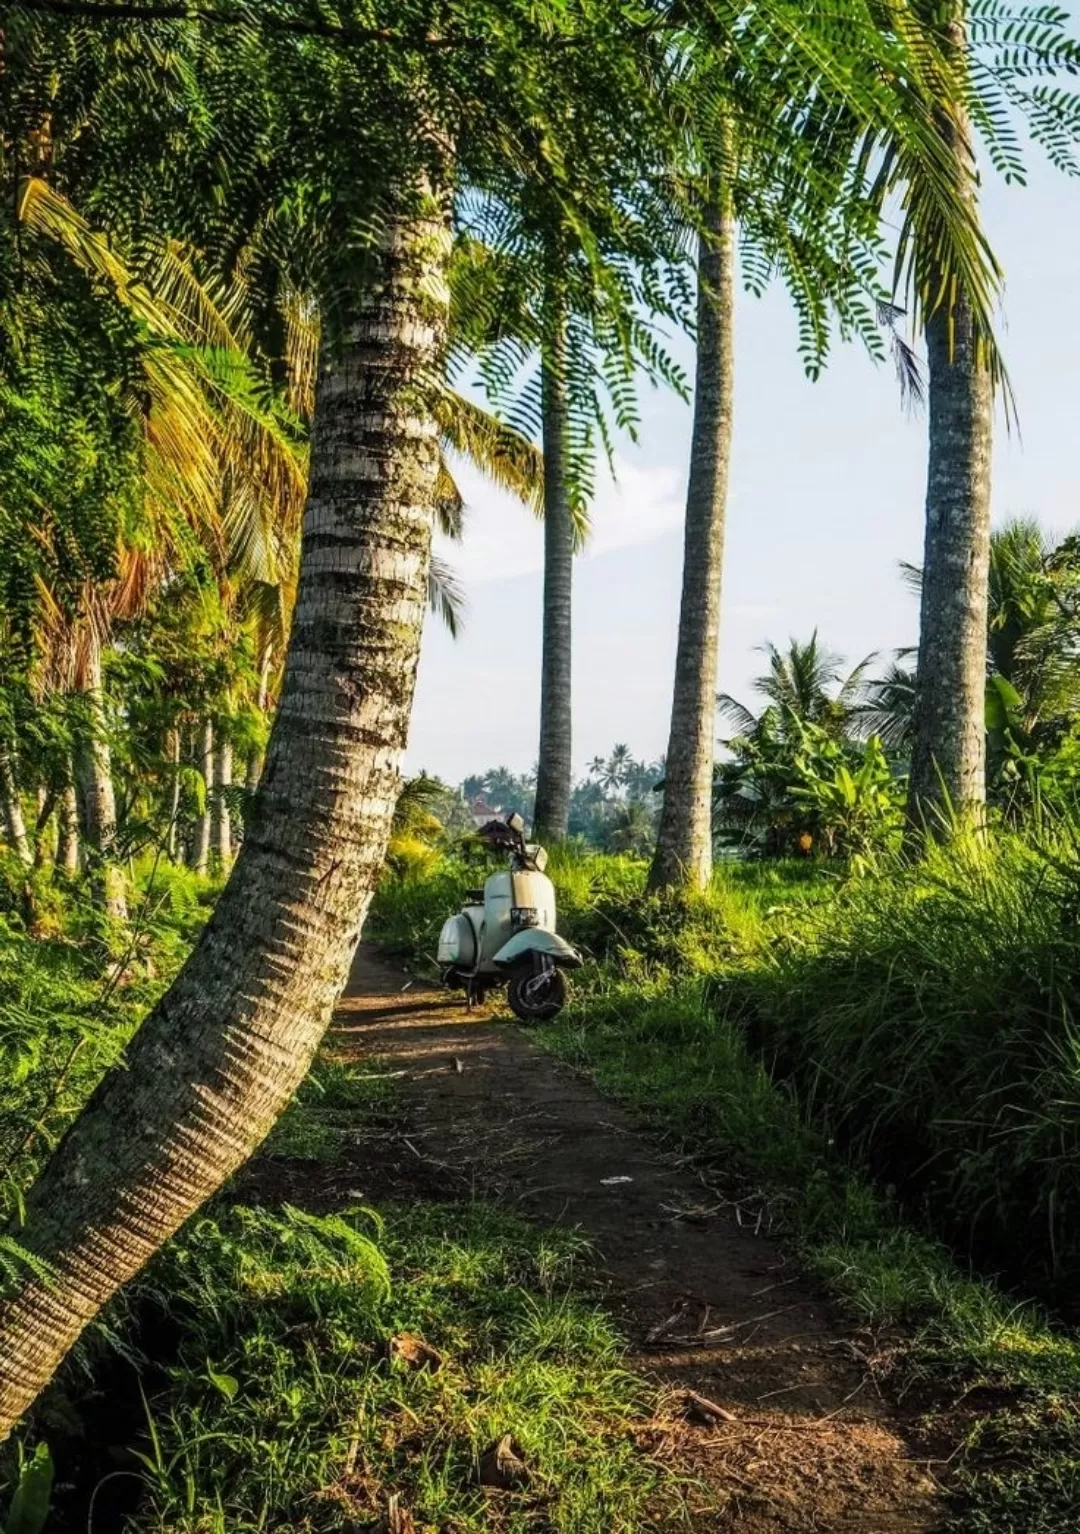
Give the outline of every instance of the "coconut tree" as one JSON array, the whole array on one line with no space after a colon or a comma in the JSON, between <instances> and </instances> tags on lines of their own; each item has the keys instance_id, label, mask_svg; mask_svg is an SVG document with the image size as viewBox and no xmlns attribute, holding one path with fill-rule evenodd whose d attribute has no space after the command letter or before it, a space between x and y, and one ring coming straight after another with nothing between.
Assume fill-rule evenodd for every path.
<instances>
[{"instance_id":1,"label":"coconut tree","mask_svg":"<svg viewBox=\"0 0 1080 1534\"><path fill-rule=\"evenodd\" d=\"M1013 519L991 533L988 569L987 625L984 648L984 729L1000 712L1005 698L1012 721L1033 747L1041 739L1055 739L1080 709L1080 546L1074 534L1057 544L1036 521ZM880 735L887 746L907 754L911 748L915 718L916 672L904 664L913 652L902 650L883 677L866 683L867 700L859 709L864 728ZM904 564L905 579L919 593L922 587L922 569Z\"/></svg>"},{"instance_id":2,"label":"coconut tree","mask_svg":"<svg viewBox=\"0 0 1080 1534\"><path fill-rule=\"evenodd\" d=\"M563 841L568 830L572 781L572 584L576 536L569 457L569 405L567 395L567 326L553 276L547 293L547 340L542 359L542 436L545 465L544 500L544 574L540 720L534 834L547 841Z\"/></svg>"},{"instance_id":3,"label":"coconut tree","mask_svg":"<svg viewBox=\"0 0 1080 1534\"><path fill-rule=\"evenodd\" d=\"M693 57L686 75L685 117L692 166L690 214L697 241L697 306L694 408L685 518L682 587L663 799L649 882L651 889L700 888L708 882L712 864L712 791L715 750L715 712L724 543L734 412L734 315L741 240L747 286L758 292L774 275L783 278L800 317L800 349L809 374L819 372L829 346L830 316L837 318L842 333L858 333L875 357L883 353L865 296L874 290L874 235L866 220L868 203L847 186L847 158L854 152L858 118L841 105L838 124L830 107L819 98L807 108L798 77L785 76L784 64L758 78L758 58L727 48ZM802 100L806 110L790 115L794 100Z\"/></svg>"},{"instance_id":4,"label":"coconut tree","mask_svg":"<svg viewBox=\"0 0 1080 1534\"><path fill-rule=\"evenodd\" d=\"M712 861L711 811L721 579L734 404L734 350L733 329L736 274L736 229L733 197L725 178L709 191L699 239L697 336L693 426L685 521L682 588L664 794L649 882L652 889L680 886L704 887L710 877Z\"/></svg>"},{"instance_id":5,"label":"coconut tree","mask_svg":"<svg viewBox=\"0 0 1080 1534\"><path fill-rule=\"evenodd\" d=\"M829 734L839 738L848 735L859 712L868 683L865 675L877 657L869 655L845 674L843 658L821 646L816 629L807 642L790 639L786 651L769 642L761 648L768 659L768 670L754 681L754 689L774 708L796 720L820 726ZM720 715L735 725L740 735L752 737L761 722L749 710L729 695L721 694L717 699Z\"/></svg>"},{"instance_id":6,"label":"coconut tree","mask_svg":"<svg viewBox=\"0 0 1080 1534\"><path fill-rule=\"evenodd\" d=\"M949 807L966 820L985 802L984 653L988 606L991 444L994 384L992 344L980 325L966 284L942 270L932 250L921 244L917 254L928 299L924 329L927 353L929 421L926 513L920 629L908 807L914 827L942 824L940 812ZM941 101L940 128L958 193L975 204L976 184L970 117L962 95ZM946 27L957 58L964 57L964 5L952 5Z\"/></svg>"},{"instance_id":7,"label":"coconut tree","mask_svg":"<svg viewBox=\"0 0 1080 1534\"><path fill-rule=\"evenodd\" d=\"M944 263L933 219L925 219L926 185L910 173L906 231L909 283L918 300L927 350L929 418L926 518L908 808L912 840L955 823L980 825L986 790L985 686L984 657L990 578L990 468L994 397L1000 391L1009 404L1008 384L988 321L986 301L998 278L992 264L986 275ZM1077 121L1071 97L1044 82L1080 64L1080 46L1068 35L1066 13L1038 5L1018 14L952 0L933 24L943 44L949 70L938 99L937 126L945 157L941 170L977 219L976 139L981 136L993 167L1009 179L1024 178L1012 116L1016 112L1053 162L1074 172Z\"/></svg>"},{"instance_id":8,"label":"coconut tree","mask_svg":"<svg viewBox=\"0 0 1080 1534\"><path fill-rule=\"evenodd\" d=\"M328 192L326 247L341 254L335 276L324 284L324 317L298 589L278 709L240 855L213 917L181 975L141 1027L122 1072L107 1077L27 1198L22 1280L0 1305L0 1432L13 1421L99 1306L258 1143L307 1068L344 980L386 845L411 705L441 464L437 415L448 321L451 195L463 165L484 177L494 160L545 178L579 221L617 216L607 188L573 147L573 112L606 122L645 172L651 61L634 34L574 8L482 5L474 19L485 51L480 77L443 78L432 48L430 91L397 64L401 49L390 40L352 69L332 48L321 53L290 33L232 60L224 48L206 63L196 52L188 74L235 69L238 94L255 64L254 106L271 100L263 85L303 80L303 101L319 100L319 111L296 110L289 132L312 134ZM534 124L549 105L564 128L558 150L535 143ZM258 171L255 189L273 198L275 174L288 181L291 162L283 155ZM476 104L480 78L487 103L498 100L494 126ZM168 38L189 51L203 45L174 28ZM355 249L358 209L367 209L361 251ZM551 48L572 21L574 47ZM563 185L565 164L575 165L575 179Z\"/></svg>"}]
</instances>

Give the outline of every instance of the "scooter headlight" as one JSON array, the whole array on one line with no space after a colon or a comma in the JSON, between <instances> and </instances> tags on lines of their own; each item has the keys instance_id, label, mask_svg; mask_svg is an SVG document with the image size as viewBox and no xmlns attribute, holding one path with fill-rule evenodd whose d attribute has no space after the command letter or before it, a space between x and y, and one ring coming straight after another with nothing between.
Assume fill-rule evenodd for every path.
<instances>
[{"instance_id":1,"label":"scooter headlight","mask_svg":"<svg viewBox=\"0 0 1080 1534\"><path fill-rule=\"evenodd\" d=\"M540 914L538 908L519 907L511 909L511 920L514 927L527 928L539 927L540 922Z\"/></svg>"}]
</instances>

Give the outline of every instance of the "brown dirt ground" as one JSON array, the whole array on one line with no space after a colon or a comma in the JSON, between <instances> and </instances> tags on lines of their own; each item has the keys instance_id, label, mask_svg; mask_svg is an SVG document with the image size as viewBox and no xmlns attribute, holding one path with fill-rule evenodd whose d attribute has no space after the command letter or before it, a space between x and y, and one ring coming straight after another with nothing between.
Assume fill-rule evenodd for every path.
<instances>
[{"instance_id":1,"label":"brown dirt ground","mask_svg":"<svg viewBox=\"0 0 1080 1534\"><path fill-rule=\"evenodd\" d=\"M511 1206L540 1223L577 1226L592 1240L602 1262L608 1302L630 1340L632 1365L678 1393L693 1389L732 1417L709 1425L683 1421L677 1411L659 1424L652 1450L670 1455L680 1470L706 1483L721 1510L697 1515L694 1528L738 1534L821 1531L843 1534L911 1534L936 1528L943 1513L934 1480L908 1443L905 1422L878 1391L868 1357L873 1341L843 1325L741 1208L686 1162L678 1163L638 1131L628 1115L542 1051L517 1027L483 1012L468 1014L457 1000L414 981L362 946L330 1038L333 1051L384 1059L398 1075L402 1120L363 1138L355 1157L334 1168L296 1167L306 1200L332 1202L345 1192L371 1199L484 1197Z\"/></svg>"}]
</instances>

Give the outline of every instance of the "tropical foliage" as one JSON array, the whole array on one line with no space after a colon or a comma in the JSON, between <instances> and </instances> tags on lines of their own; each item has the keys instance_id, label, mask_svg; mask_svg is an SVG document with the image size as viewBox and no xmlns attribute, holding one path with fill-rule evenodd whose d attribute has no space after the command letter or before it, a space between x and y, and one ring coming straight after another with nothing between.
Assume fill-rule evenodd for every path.
<instances>
[{"instance_id":1,"label":"tropical foliage","mask_svg":"<svg viewBox=\"0 0 1080 1534\"><path fill-rule=\"evenodd\" d=\"M471 833L480 814L519 810L565 843L552 860L567 928L594 964L580 1008L548 1041L701 1152L704 1143L792 1212L778 1220L804 1258L871 1327L936 1326L939 1343L900 1338L901 1384L944 1377L1027 1394L1033 1506L1072 1521L1026 1523L1015 1452L988 1493L968 1434L970 1529L1075 1527L1076 1348L955 1271L946 1246L1066 1311L1080 1270L1075 912L1080 774L1080 544L1018 521L989 536L993 398L1012 399L994 324L1004 276L979 222L979 166L1020 181L1023 137L1075 173L1080 49L1055 6L720 0L328 0L210 5L15 0L0 34L0 1389L0 1435L8 1434L59 1369L48 1405L4 1461L8 1529L41 1530L58 1493L69 1526L91 1526L103 1484L135 1479L131 1529L384 1527L444 1527L630 1531L686 1510L645 1443L656 1399L617 1364L617 1337L581 1291L577 1245L476 1207L464 1224L440 1210L248 1208L220 1190L265 1137L272 1160L327 1159L337 1201L347 1133L390 1096L315 1059L374 894L374 936L419 963L484 856ZM734 289L782 282L795 305L800 360L816 376L838 337L896 361L904 390L929 405L927 522L918 651L847 668L817 640L767 646L759 712L715 694L726 490L732 437ZM600 461L640 425L643 381L689 393L669 338L681 327L696 343L695 424L669 755L649 763L620 743L571 783L571 581ZM456 787L401 775L425 607L456 630L466 616L454 570L429 556L432 531L467 532L455 465L464 457L545 520L546 586L539 770L491 769ZM137 1374L143 1415L117 1433L122 1467L56 1480L43 1432L68 1442L118 1357ZM484 1501L474 1473L486 1440L509 1426L528 1442L536 1475L529 1498ZM378 1351L404 1324L428 1327L460 1363L406 1375ZM145 1333L114 1297L150 1262L137 1302ZM141 1386L152 1372L167 1406L159 1421Z\"/></svg>"}]
</instances>

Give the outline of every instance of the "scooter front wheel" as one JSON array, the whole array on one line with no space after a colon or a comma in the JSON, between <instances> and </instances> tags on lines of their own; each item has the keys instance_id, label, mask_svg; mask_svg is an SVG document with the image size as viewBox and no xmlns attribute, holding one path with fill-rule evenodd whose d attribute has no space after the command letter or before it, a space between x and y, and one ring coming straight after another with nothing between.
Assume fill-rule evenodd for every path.
<instances>
[{"instance_id":1,"label":"scooter front wheel","mask_svg":"<svg viewBox=\"0 0 1080 1534\"><path fill-rule=\"evenodd\" d=\"M527 1023L538 1023L552 1020L561 1010L567 998L568 986L563 970L553 967L537 972L531 964L521 965L512 972L507 986L507 997L510 1008L518 1019Z\"/></svg>"}]
</instances>

